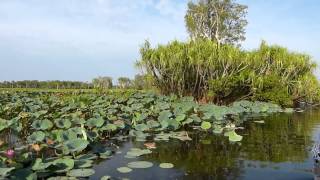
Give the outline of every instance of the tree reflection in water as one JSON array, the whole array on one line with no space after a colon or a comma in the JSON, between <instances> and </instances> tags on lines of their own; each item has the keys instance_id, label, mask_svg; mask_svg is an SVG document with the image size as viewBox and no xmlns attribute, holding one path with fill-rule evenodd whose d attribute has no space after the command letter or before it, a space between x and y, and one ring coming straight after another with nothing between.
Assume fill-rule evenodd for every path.
<instances>
[{"instance_id":1,"label":"tree reflection in water","mask_svg":"<svg viewBox=\"0 0 320 180\"><path fill-rule=\"evenodd\" d=\"M244 129L237 132L245 137L240 143L230 143L224 135L200 134L191 134L193 141L183 142L174 139L169 142L157 142L157 149L143 159L154 161L174 163L175 167L186 172L184 179L239 179L243 174L246 168L259 166L261 168L266 167L270 164L279 164L279 170L281 170L281 163L302 163L309 160L310 149L313 144L314 135L320 128L320 110L310 110L304 113L286 114L278 114L266 117L262 117L257 120L264 120L265 124L259 124L249 120L243 123ZM312 168L312 162L310 162L310 168Z\"/></svg>"}]
</instances>

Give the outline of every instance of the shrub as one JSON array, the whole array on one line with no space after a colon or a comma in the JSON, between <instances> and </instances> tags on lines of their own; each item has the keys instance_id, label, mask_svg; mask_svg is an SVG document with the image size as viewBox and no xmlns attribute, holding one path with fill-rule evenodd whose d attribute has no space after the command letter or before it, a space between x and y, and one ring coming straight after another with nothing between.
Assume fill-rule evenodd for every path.
<instances>
[{"instance_id":1,"label":"shrub","mask_svg":"<svg viewBox=\"0 0 320 180\"><path fill-rule=\"evenodd\" d=\"M173 41L167 45L161 45L152 49L150 43L146 42L140 51L141 55L141 59L137 62L138 66L144 70L148 76L151 76L154 84L162 93L167 94L174 93L181 96L192 95L198 100L203 99L219 103L228 103L240 99L262 100L275 102L285 106L292 106L294 100L315 101L319 101L319 86L317 78L312 74L316 66L308 55L289 51L285 48L278 46L269 46L263 41L258 49L251 51L245 51L230 45L224 45L218 46L217 43L207 40L199 39L194 41L184 42ZM312 89L306 87L307 83L312 83Z\"/></svg>"}]
</instances>

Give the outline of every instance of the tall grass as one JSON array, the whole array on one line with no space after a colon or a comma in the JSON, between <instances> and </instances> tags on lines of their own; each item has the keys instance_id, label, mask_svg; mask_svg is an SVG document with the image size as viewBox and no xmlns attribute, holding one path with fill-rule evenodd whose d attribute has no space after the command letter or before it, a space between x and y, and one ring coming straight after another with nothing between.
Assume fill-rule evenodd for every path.
<instances>
[{"instance_id":1,"label":"tall grass","mask_svg":"<svg viewBox=\"0 0 320 180\"><path fill-rule=\"evenodd\" d=\"M159 88L162 93L167 94L173 93L181 96L192 95L199 100L212 101L223 104L240 99L245 99L271 101L286 106L292 106L294 102L300 100L311 102L319 101L319 83L313 73L316 66L309 55L289 51L285 48L278 46L269 46L263 41L258 49L250 51L246 51L229 45L223 45L219 47L217 43L207 40L200 39L195 41L183 42L173 41L166 45L159 45L153 49L148 41L140 49L141 58L136 64L145 71L147 75L152 76L152 80L155 86Z\"/></svg>"}]
</instances>

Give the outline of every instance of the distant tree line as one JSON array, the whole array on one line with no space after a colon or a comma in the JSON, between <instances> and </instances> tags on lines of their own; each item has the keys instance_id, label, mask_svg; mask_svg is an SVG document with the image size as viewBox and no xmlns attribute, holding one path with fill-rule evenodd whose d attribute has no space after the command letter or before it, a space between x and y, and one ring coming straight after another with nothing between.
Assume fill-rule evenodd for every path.
<instances>
[{"instance_id":1,"label":"distant tree line","mask_svg":"<svg viewBox=\"0 0 320 180\"><path fill-rule=\"evenodd\" d=\"M150 83L147 83L147 79L145 75L141 75L137 74L134 79L131 79L127 77L119 77L117 80L117 85L113 84L113 80L112 77L107 76L101 77L101 76L93 79L92 82L70 81L61 81L57 80L51 81L26 80L18 81L6 81L0 82L0 88L31 88L54 89L101 89L101 90L105 89L118 88L125 89L129 88L142 90L151 87Z\"/></svg>"},{"instance_id":2,"label":"distant tree line","mask_svg":"<svg viewBox=\"0 0 320 180\"><path fill-rule=\"evenodd\" d=\"M75 81L62 81L56 80L52 81L48 81L28 80L23 80L21 81L6 81L0 82L0 88L37 88L56 89L89 89L93 88L93 87L92 83L87 82Z\"/></svg>"}]
</instances>

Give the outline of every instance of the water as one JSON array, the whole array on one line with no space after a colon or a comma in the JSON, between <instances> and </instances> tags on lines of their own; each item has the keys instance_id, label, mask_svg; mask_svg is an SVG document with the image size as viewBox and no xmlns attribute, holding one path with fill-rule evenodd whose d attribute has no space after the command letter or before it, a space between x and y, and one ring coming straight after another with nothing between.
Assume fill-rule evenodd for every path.
<instances>
[{"instance_id":1,"label":"water","mask_svg":"<svg viewBox=\"0 0 320 180\"><path fill-rule=\"evenodd\" d=\"M150 179L154 180L161 179L188 179L192 180L199 179L251 179L255 180L286 179L313 179L314 176L312 171L313 167L312 155L310 151L316 139L317 140L320 133L320 110L309 110L302 113L296 113L291 115L285 114L277 114L267 117L260 118L257 120L265 120L264 124L256 123L252 121L247 121L243 123L244 129L236 132L244 137L241 143L230 143L226 138L221 135L203 134L191 134L193 141L184 142L177 140L171 140L168 142L156 142L157 147L151 154L135 159L129 159L123 157L129 149L133 147L143 148L143 142L138 142L130 141L120 144L119 151L113 157L108 160L97 163L94 167L96 173L89 179L99 179L106 174L116 178L143 179ZM154 162L154 167L146 169L135 169L131 172L126 174L122 174L115 170L119 167L124 166L130 161L143 160ZM162 169L158 167L160 162L170 162L176 166L172 169Z\"/></svg>"}]
</instances>

